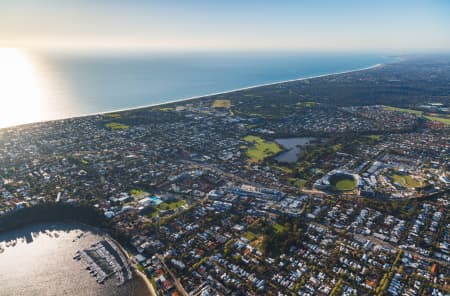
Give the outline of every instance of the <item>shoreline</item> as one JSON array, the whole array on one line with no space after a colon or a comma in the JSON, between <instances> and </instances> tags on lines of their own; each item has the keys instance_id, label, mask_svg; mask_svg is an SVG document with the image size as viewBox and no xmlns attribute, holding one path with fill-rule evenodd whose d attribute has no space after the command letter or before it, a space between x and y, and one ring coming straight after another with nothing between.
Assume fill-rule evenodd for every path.
<instances>
[{"instance_id":1,"label":"shoreline","mask_svg":"<svg viewBox=\"0 0 450 296\"><path fill-rule=\"evenodd\" d=\"M21 127L30 126L34 124L47 123L65 120L89 117L94 116L138 110L177 103L192 101L212 96L221 95L252 89L262 87L293 82L304 81L304 80L321 78L325 77L358 72L375 69L385 65L385 63L379 63L366 67L343 71L330 73L297 78L272 82L253 85L245 87L216 92L195 96L185 98L175 99L170 101L159 103L150 104L111 110L98 112L88 113L77 115L33 122L10 126L0 127L0 131L4 130L17 128Z\"/></svg>"},{"instance_id":2,"label":"shoreline","mask_svg":"<svg viewBox=\"0 0 450 296\"><path fill-rule=\"evenodd\" d=\"M157 293L152 284L148 278L144 273L139 270L135 269L134 271L136 275L137 276L143 281L147 288L150 296L157 296Z\"/></svg>"},{"instance_id":3,"label":"shoreline","mask_svg":"<svg viewBox=\"0 0 450 296\"><path fill-rule=\"evenodd\" d=\"M63 232L75 230L79 230L84 234L93 234L103 239L106 238L110 240L120 249L133 265L132 271L133 275L133 280L141 281L142 285L146 289L139 290L137 295L153 296L157 296L157 293L152 284L145 274L136 268L135 267L135 263L133 258L129 251L120 243L107 231L109 229L103 229L96 226L73 220L65 220L55 221L40 222L29 224L10 230L0 232L0 236L4 236L5 240L0 240L0 255L8 248L14 248L16 245L5 247L7 248L2 248L2 244L11 241L19 241L19 236L16 235L18 229L19 231L20 237L24 237L23 232L30 233L36 232L36 228L39 228L39 233L46 233L46 230ZM59 236L55 236L57 239Z\"/></svg>"},{"instance_id":4,"label":"shoreline","mask_svg":"<svg viewBox=\"0 0 450 296\"><path fill-rule=\"evenodd\" d=\"M148 278L145 273L136 268L136 263L133 257L127 249L109 234L104 235L109 239L113 241L127 257L132 263L134 268L133 271L137 277L138 277L143 281L146 286L148 291L148 295L153 296L157 296L157 292Z\"/></svg>"}]
</instances>

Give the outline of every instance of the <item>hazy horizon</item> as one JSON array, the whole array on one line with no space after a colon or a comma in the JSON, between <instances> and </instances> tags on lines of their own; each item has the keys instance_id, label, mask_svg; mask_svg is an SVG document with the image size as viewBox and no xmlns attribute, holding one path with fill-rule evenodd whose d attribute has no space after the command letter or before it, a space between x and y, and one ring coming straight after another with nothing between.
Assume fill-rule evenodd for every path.
<instances>
[{"instance_id":1,"label":"hazy horizon","mask_svg":"<svg viewBox=\"0 0 450 296\"><path fill-rule=\"evenodd\" d=\"M213 53L204 54L172 53L150 54L89 54L51 54L29 53L16 49L0 49L0 83L0 97L9 98L3 101L0 111L0 128L18 124L133 108L170 102L176 100L202 96L213 93L220 93L241 88L299 78L359 69L392 60L379 55L367 54L265 54L247 53L243 54Z\"/></svg>"},{"instance_id":2,"label":"hazy horizon","mask_svg":"<svg viewBox=\"0 0 450 296\"><path fill-rule=\"evenodd\" d=\"M422 52L450 52L450 2L446 1L379 1L372 3L357 1L335 1L323 0L312 3L302 1L270 2L261 3L256 1L216 3L205 1L169 1L162 3L151 1L95 1L88 1L14 0L0 3L0 47L9 47L44 50L99 51L175 51L179 50L196 51L317 51L378 51L399 53Z\"/></svg>"}]
</instances>

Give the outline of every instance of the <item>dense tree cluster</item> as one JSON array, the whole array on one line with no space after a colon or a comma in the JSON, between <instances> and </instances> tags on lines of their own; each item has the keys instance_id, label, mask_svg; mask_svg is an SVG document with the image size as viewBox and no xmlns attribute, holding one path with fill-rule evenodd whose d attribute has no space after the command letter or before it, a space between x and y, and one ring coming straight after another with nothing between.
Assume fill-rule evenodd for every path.
<instances>
[{"instance_id":1,"label":"dense tree cluster","mask_svg":"<svg viewBox=\"0 0 450 296\"><path fill-rule=\"evenodd\" d=\"M0 216L0 232L6 231L35 223L61 221L70 220L84 223L98 227L107 227L108 224L101 211L91 206L87 205L72 203L44 203L33 206L11 211L8 213Z\"/></svg>"}]
</instances>

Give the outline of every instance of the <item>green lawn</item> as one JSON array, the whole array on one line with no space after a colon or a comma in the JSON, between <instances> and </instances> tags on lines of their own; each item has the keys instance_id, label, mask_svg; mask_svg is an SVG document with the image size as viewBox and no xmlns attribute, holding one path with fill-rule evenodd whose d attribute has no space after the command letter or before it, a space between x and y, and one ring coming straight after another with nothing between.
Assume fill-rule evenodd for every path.
<instances>
[{"instance_id":1,"label":"green lawn","mask_svg":"<svg viewBox=\"0 0 450 296\"><path fill-rule=\"evenodd\" d=\"M200 265L201 265L207 261L208 259L208 257L204 257L202 258L192 266L194 270L195 269L196 269L200 267Z\"/></svg>"},{"instance_id":2,"label":"green lawn","mask_svg":"<svg viewBox=\"0 0 450 296\"><path fill-rule=\"evenodd\" d=\"M447 125L450 125L450 118L435 116L429 116L428 115L424 116L424 117L429 120L434 121L440 122Z\"/></svg>"},{"instance_id":3,"label":"green lawn","mask_svg":"<svg viewBox=\"0 0 450 296\"><path fill-rule=\"evenodd\" d=\"M138 198L141 197L143 197L148 194L145 191L136 189L132 189L131 191L130 189L130 194L134 197Z\"/></svg>"},{"instance_id":4,"label":"green lawn","mask_svg":"<svg viewBox=\"0 0 450 296\"><path fill-rule=\"evenodd\" d=\"M294 171L290 168L285 166L277 165L273 165L272 168L280 170L288 174L294 173L292 172Z\"/></svg>"},{"instance_id":5,"label":"green lawn","mask_svg":"<svg viewBox=\"0 0 450 296\"><path fill-rule=\"evenodd\" d=\"M212 108L227 108L227 109L231 107L231 101L229 100L219 99L221 100L215 100L212 104Z\"/></svg>"},{"instance_id":6,"label":"green lawn","mask_svg":"<svg viewBox=\"0 0 450 296\"><path fill-rule=\"evenodd\" d=\"M330 183L334 188L335 190L342 191L349 191L353 190L356 186L357 182L353 177L345 175L334 175L330 177Z\"/></svg>"},{"instance_id":7,"label":"green lawn","mask_svg":"<svg viewBox=\"0 0 450 296\"><path fill-rule=\"evenodd\" d=\"M244 136L243 140L250 143L257 142L263 142L265 141L261 138L257 136L249 135L245 137Z\"/></svg>"},{"instance_id":8,"label":"green lawn","mask_svg":"<svg viewBox=\"0 0 450 296\"><path fill-rule=\"evenodd\" d=\"M155 278L152 276L150 279L150 281L152 285L156 292L157 289L157 286Z\"/></svg>"},{"instance_id":9,"label":"green lawn","mask_svg":"<svg viewBox=\"0 0 450 296\"><path fill-rule=\"evenodd\" d=\"M423 114L423 111L415 110L413 109L401 108L389 106L384 106L385 110L401 112L409 113L417 115L419 115L419 116Z\"/></svg>"},{"instance_id":10,"label":"green lawn","mask_svg":"<svg viewBox=\"0 0 450 296\"><path fill-rule=\"evenodd\" d=\"M155 207L153 212L150 214L149 215L150 218L154 218L159 216L159 211L175 210L176 209L187 204L186 203L184 200L177 200L179 201L169 202L164 202L160 204ZM163 224L165 223L160 223Z\"/></svg>"},{"instance_id":11,"label":"green lawn","mask_svg":"<svg viewBox=\"0 0 450 296\"><path fill-rule=\"evenodd\" d=\"M307 181L308 180L294 178L290 178L289 181L295 186L300 188L304 187L304 186Z\"/></svg>"},{"instance_id":12,"label":"green lawn","mask_svg":"<svg viewBox=\"0 0 450 296\"><path fill-rule=\"evenodd\" d=\"M402 176L404 175L393 174L391 177L393 181L393 182L397 182L399 184L404 187L410 188L414 188L419 187L423 184L421 182L415 179L408 175Z\"/></svg>"},{"instance_id":13,"label":"green lawn","mask_svg":"<svg viewBox=\"0 0 450 296\"><path fill-rule=\"evenodd\" d=\"M170 203L164 202L162 203L157 206L157 209L160 210L172 210L180 207L186 204L187 203L183 200L178 200L180 201L168 202Z\"/></svg>"},{"instance_id":14,"label":"green lawn","mask_svg":"<svg viewBox=\"0 0 450 296\"><path fill-rule=\"evenodd\" d=\"M285 227L282 225L278 223L276 223L272 225L274 229L277 233L280 233L285 231Z\"/></svg>"},{"instance_id":15,"label":"green lawn","mask_svg":"<svg viewBox=\"0 0 450 296\"><path fill-rule=\"evenodd\" d=\"M379 140L381 137L381 135L369 135L366 137L372 140Z\"/></svg>"},{"instance_id":16,"label":"green lawn","mask_svg":"<svg viewBox=\"0 0 450 296\"><path fill-rule=\"evenodd\" d=\"M104 125L108 128L109 128L113 130L125 130L129 128L129 126L127 125L115 122L111 122Z\"/></svg>"},{"instance_id":17,"label":"green lawn","mask_svg":"<svg viewBox=\"0 0 450 296\"><path fill-rule=\"evenodd\" d=\"M353 179L347 178L349 179L342 179L336 182L335 186L337 190L342 191L349 191L354 189L356 185L356 181Z\"/></svg>"},{"instance_id":18,"label":"green lawn","mask_svg":"<svg viewBox=\"0 0 450 296\"><path fill-rule=\"evenodd\" d=\"M144 267L140 264L138 262L136 265L136 268L140 271L144 273L145 271Z\"/></svg>"},{"instance_id":19,"label":"green lawn","mask_svg":"<svg viewBox=\"0 0 450 296\"><path fill-rule=\"evenodd\" d=\"M254 145L247 149L246 154L250 158L252 162L259 162L282 151L282 148L278 144L274 142L266 141L258 136L246 136L243 140L250 143Z\"/></svg>"},{"instance_id":20,"label":"green lawn","mask_svg":"<svg viewBox=\"0 0 450 296\"><path fill-rule=\"evenodd\" d=\"M243 235L244 237L250 241L252 241L258 237L253 233L251 232L245 232Z\"/></svg>"},{"instance_id":21,"label":"green lawn","mask_svg":"<svg viewBox=\"0 0 450 296\"><path fill-rule=\"evenodd\" d=\"M110 114L105 114L104 116L109 118L113 118L117 119L122 117L121 114L116 113L112 113Z\"/></svg>"},{"instance_id":22,"label":"green lawn","mask_svg":"<svg viewBox=\"0 0 450 296\"><path fill-rule=\"evenodd\" d=\"M299 179L295 181L294 184L296 186L301 188L304 187L307 181L308 180L301 179Z\"/></svg>"},{"instance_id":23,"label":"green lawn","mask_svg":"<svg viewBox=\"0 0 450 296\"><path fill-rule=\"evenodd\" d=\"M450 125L450 118L444 116L432 115L424 115L424 112L422 111L411 109L404 108L400 108L389 106L385 106L386 111L387 110L401 112L409 113L414 114L418 116L422 116L427 119L431 121L441 122L442 123L448 125Z\"/></svg>"}]
</instances>

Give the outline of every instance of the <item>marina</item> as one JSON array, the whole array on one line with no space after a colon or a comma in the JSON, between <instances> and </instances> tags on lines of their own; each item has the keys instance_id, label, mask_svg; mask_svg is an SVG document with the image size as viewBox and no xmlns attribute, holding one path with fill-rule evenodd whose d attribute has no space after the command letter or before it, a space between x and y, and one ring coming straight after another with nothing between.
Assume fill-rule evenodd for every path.
<instances>
[{"instance_id":1,"label":"marina","mask_svg":"<svg viewBox=\"0 0 450 296\"><path fill-rule=\"evenodd\" d=\"M123 253L115 243L109 239L106 238L97 242L97 243L92 244L90 248L75 252L74 260L82 261L85 266L85 269L94 277L99 284L103 284L107 280L113 276L116 276L118 286L122 285L127 281L132 279L132 272L128 261Z\"/></svg>"},{"instance_id":2,"label":"marina","mask_svg":"<svg viewBox=\"0 0 450 296\"><path fill-rule=\"evenodd\" d=\"M78 295L117 296L132 295L143 296L149 293L145 282L139 277L135 275L119 245L107 237L105 233L89 226L75 223L44 223L29 226L0 234L0 262L1 270L6 272L0 272L0 280L2 284L0 295L19 295L24 296L47 295L59 295L74 296ZM81 250L96 249L105 254L110 253L109 260L102 262L95 257L95 262L99 262L99 266L105 269L106 274L113 272L101 285L96 279L102 275L101 270L87 269L88 265L81 255ZM116 272L113 266L109 266L108 261L115 262ZM100 256L87 251L91 257ZM98 245L99 241L104 243Z\"/></svg>"}]
</instances>

